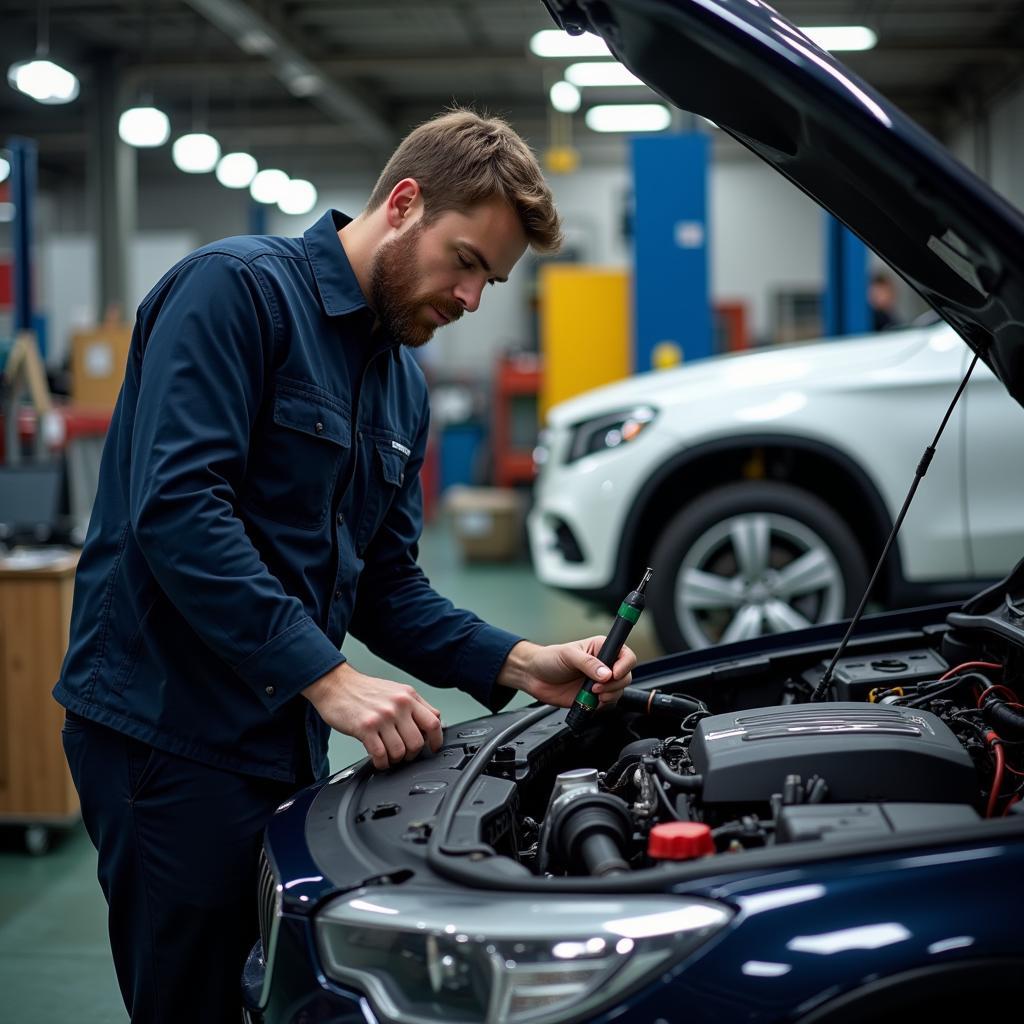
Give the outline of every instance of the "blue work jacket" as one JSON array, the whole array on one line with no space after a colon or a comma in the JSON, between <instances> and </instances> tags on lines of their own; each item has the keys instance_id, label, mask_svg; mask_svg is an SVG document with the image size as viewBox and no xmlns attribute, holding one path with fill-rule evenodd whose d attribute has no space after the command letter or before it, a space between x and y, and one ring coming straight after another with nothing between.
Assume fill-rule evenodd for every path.
<instances>
[{"instance_id":1,"label":"blue work jacket","mask_svg":"<svg viewBox=\"0 0 1024 1024\"><path fill-rule=\"evenodd\" d=\"M386 660L433 685L461 688L495 711L513 695L494 681L510 649L520 639L453 605L433 590L416 561L423 514L419 477L428 435L428 394L422 371L407 350L379 332L336 231L349 220L332 210L299 238L260 236L230 238L196 250L168 271L139 306L124 381L104 447L97 496L76 577L69 649L53 696L68 709L166 751L239 772L290 781L325 772L328 728L299 691L346 659L340 649L349 632Z\"/></svg>"}]
</instances>

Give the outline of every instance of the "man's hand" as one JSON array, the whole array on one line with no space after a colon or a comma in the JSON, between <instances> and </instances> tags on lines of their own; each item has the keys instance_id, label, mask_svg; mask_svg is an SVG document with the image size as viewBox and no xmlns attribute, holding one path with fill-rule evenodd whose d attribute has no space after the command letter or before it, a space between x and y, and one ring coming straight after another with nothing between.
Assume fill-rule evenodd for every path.
<instances>
[{"instance_id":1,"label":"man's hand","mask_svg":"<svg viewBox=\"0 0 1024 1024\"><path fill-rule=\"evenodd\" d=\"M596 681L593 690L602 706L614 704L631 680L631 672L638 659L630 648L623 646L611 671L596 658L606 637L593 636L588 638L563 644L544 646L521 641L512 648L498 676L498 683L524 691L543 703L561 707L570 707L585 677Z\"/></svg>"},{"instance_id":2,"label":"man's hand","mask_svg":"<svg viewBox=\"0 0 1024 1024\"><path fill-rule=\"evenodd\" d=\"M426 743L432 751L438 750L442 742L440 711L432 706L411 686L359 673L347 663L343 663L301 691L314 706L322 719L333 729L357 739L362 743L376 768L385 769L391 764L415 758Z\"/></svg>"}]
</instances>

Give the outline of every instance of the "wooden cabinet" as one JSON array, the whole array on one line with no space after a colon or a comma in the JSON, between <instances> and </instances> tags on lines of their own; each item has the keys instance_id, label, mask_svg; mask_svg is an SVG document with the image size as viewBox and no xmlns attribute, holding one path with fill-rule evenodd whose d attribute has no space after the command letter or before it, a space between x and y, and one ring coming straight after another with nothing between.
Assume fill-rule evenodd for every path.
<instances>
[{"instance_id":1,"label":"wooden cabinet","mask_svg":"<svg viewBox=\"0 0 1024 1024\"><path fill-rule=\"evenodd\" d=\"M30 825L68 824L77 819L80 807L62 749L61 734L64 712L51 695L68 643L74 574L78 559L77 553L46 549L0 557L0 822L19 822Z\"/></svg>"}]
</instances>

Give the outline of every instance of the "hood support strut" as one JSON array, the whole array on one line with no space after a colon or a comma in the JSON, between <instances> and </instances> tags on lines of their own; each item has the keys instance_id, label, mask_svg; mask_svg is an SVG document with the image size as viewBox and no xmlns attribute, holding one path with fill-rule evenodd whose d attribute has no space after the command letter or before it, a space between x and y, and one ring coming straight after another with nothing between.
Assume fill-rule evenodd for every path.
<instances>
[{"instance_id":1,"label":"hood support strut","mask_svg":"<svg viewBox=\"0 0 1024 1024\"><path fill-rule=\"evenodd\" d=\"M811 701L819 701L825 696L831 683L835 666L846 647L856 626L863 615L867 602L891 548L898 534L921 481L925 475L935 453L940 438L967 385L979 358L976 352L940 424L931 444L926 448L918 464L914 478L903 505L890 533L857 609L831 661L811 696Z\"/></svg>"}]
</instances>

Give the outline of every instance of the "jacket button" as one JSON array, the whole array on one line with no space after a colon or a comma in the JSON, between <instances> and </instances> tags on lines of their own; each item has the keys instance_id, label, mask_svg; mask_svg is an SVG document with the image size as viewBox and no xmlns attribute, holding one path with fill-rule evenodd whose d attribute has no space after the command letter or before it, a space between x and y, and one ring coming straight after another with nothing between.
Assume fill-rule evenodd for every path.
<instances>
[{"instance_id":1,"label":"jacket button","mask_svg":"<svg viewBox=\"0 0 1024 1024\"><path fill-rule=\"evenodd\" d=\"M399 476L399 480L400 486L404 484L405 477L404 472L400 472Z\"/></svg>"},{"instance_id":2,"label":"jacket button","mask_svg":"<svg viewBox=\"0 0 1024 1024\"><path fill-rule=\"evenodd\" d=\"M337 600L341 598L343 593L341 589L340 588L335 590L334 594L334 598Z\"/></svg>"},{"instance_id":3,"label":"jacket button","mask_svg":"<svg viewBox=\"0 0 1024 1024\"><path fill-rule=\"evenodd\" d=\"M315 430L317 434L323 433L324 429L324 424L318 421L315 425Z\"/></svg>"},{"instance_id":4,"label":"jacket button","mask_svg":"<svg viewBox=\"0 0 1024 1024\"><path fill-rule=\"evenodd\" d=\"M344 517L343 513L338 512L336 519L338 525L342 525L344 522Z\"/></svg>"},{"instance_id":5,"label":"jacket button","mask_svg":"<svg viewBox=\"0 0 1024 1024\"><path fill-rule=\"evenodd\" d=\"M274 686L270 685L265 688L265 692L268 697L273 697L276 691Z\"/></svg>"}]
</instances>

